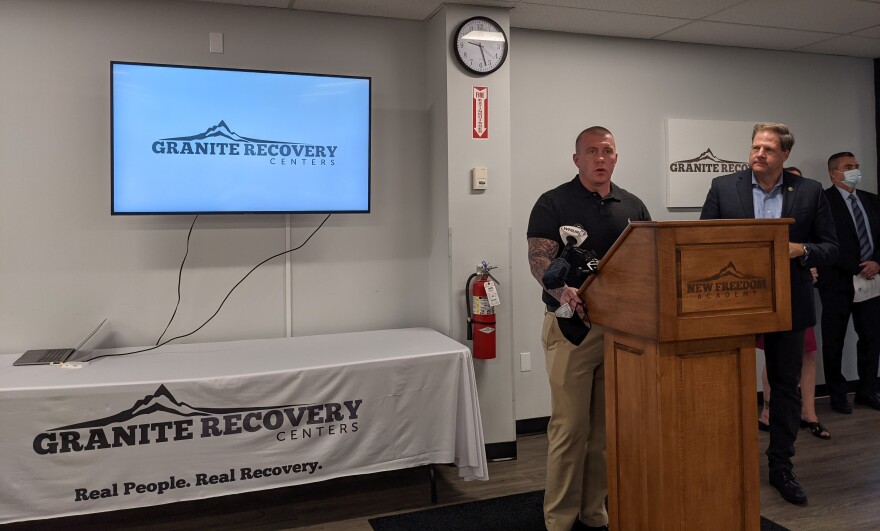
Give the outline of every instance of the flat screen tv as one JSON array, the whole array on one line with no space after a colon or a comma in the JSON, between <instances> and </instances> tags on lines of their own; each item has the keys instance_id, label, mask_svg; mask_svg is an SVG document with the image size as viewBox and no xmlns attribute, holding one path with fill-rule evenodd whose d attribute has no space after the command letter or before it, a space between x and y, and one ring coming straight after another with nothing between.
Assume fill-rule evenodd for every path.
<instances>
[{"instance_id":1,"label":"flat screen tv","mask_svg":"<svg viewBox=\"0 0 880 531\"><path fill-rule=\"evenodd\" d=\"M360 77L119 62L111 62L111 213L115 215L207 213L216 214L253 213L365 213L370 211L370 166L371 78Z\"/></svg>"}]
</instances>

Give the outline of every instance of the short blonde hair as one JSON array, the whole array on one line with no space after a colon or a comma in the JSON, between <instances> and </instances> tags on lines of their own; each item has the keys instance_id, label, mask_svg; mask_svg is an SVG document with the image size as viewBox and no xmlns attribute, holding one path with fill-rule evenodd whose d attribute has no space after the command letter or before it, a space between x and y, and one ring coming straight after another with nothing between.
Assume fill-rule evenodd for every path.
<instances>
[{"instance_id":1,"label":"short blonde hair","mask_svg":"<svg viewBox=\"0 0 880 531\"><path fill-rule=\"evenodd\" d=\"M779 123L756 123L753 129L752 138L753 141L758 132L765 131L769 131L777 134L780 138L780 146L783 152L790 152L794 144L794 136L786 125Z\"/></svg>"}]
</instances>

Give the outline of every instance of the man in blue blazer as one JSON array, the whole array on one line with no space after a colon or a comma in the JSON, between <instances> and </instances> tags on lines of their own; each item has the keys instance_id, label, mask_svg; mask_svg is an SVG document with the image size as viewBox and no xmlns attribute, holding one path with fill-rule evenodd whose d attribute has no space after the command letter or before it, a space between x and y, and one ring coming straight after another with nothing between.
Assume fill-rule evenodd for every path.
<instances>
[{"instance_id":1,"label":"man in blue blazer","mask_svg":"<svg viewBox=\"0 0 880 531\"><path fill-rule=\"evenodd\" d=\"M808 498L793 474L791 459L800 422L801 402L798 387L801 371L805 329L816 324L811 267L834 263L838 254L837 237L826 197L819 183L782 170L794 143L794 137L784 124L760 123L754 126L749 161L750 169L715 178L702 208L701 219L739 219L794 218L795 222L789 226L789 245L792 322L792 330L765 334L765 354L768 379L773 393L770 405L770 442L767 450L770 484L775 487L787 502L805 504Z\"/></svg>"},{"instance_id":2,"label":"man in blue blazer","mask_svg":"<svg viewBox=\"0 0 880 531\"><path fill-rule=\"evenodd\" d=\"M823 364L826 383L829 389L832 410L849 415L852 409L847 399L846 380L841 372L843 346L850 315L857 335L857 364L859 380L854 403L880 410L880 399L877 395L878 360L880 360L880 296L854 304L854 276L880 283L880 279L874 280L880 270L880 215L877 195L857 189L861 176L858 162L852 152L841 152L831 156L828 161L829 175L833 185L825 190L839 239L840 257L836 263L819 268L819 280L817 284L822 302L822 314Z\"/></svg>"}]
</instances>

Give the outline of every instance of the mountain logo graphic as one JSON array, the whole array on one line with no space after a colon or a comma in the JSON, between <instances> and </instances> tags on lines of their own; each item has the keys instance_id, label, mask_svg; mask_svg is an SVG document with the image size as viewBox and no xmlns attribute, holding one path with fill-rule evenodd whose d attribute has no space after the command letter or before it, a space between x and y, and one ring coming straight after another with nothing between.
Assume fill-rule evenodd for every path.
<instances>
[{"instance_id":1,"label":"mountain logo graphic","mask_svg":"<svg viewBox=\"0 0 880 531\"><path fill-rule=\"evenodd\" d=\"M53 431L72 430L107 426L113 424L125 423L139 416L160 412L170 413L182 417L200 417L287 408L309 405L307 404L299 404L264 407L234 408L216 408L194 407L184 402L178 401L163 384L158 387L156 391L135 402L132 407L110 416L48 430Z\"/></svg>"},{"instance_id":2,"label":"mountain logo graphic","mask_svg":"<svg viewBox=\"0 0 880 531\"><path fill-rule=\"evenodd\" d=\"M731 260L716 273L708 277L686 282L686 294L695 294L700 298L708 294L713 294L717 297L721 294L727 295L735 292L744 296L757 294L758 290L765 290L768 286L767 279L759 276L747 274L739 271Z\"/></svg>"},{"instance_id":3,"label":"mountain logo graphic","mask_svg":"<svg viewBox=\"0 0 880 531\"><path fill-rule=\"evenodd\" d=\"M747 162L734 161L722 159L713 153L710 147L708 148L698 156L694 158L672 162L670 165L670 171L675 172L683 172L698 173L711 172L715 173L740 171L749 167Z\"/></svg>"},{"instance_id":4,"label":"mountain logo graphic","mask_svg":"<svg viewBox=\"0 0 880 531\"><path fill-rule=\"evenodd\" d=\"M220 137L224 137L236 142L244 142L268 144L286 144L293 145L302 143L272 140L264 140L241 136L231 130L223 119L219 123L209 128L202 133L190 136L165 138L160 140L167 141L192 141L212 139Z\"/></svg>"},{"instance_id":5,"label":"mountain logo graphic","mask_svg":"<svg viewBox=\"0 0 880 531\"><path fill-rule=\"evenodd\" d=\"M321 145L289 141L260 139L241 135L232 130L224 120L220 120L217 124L207 128L204 132L193 135L162 138L151 142L151 152L156 155L165 155L255 157L265 157L273 159L269 162L275 164L275 158L281 158L292 161L284 164L294 165L293 160L301 161L302 166L307 161L312 165L325 165L334 166L338 145ZM321 159L320 164L314 159Z\"/></svg>"},{"instance_id":6,"label":"mountain logo graphic","mask_svg":"<svg viewBox=\"0 0 880 531\"><path fill-rule=\"evenodd\" d=\"M696 280L693 282L712 282L727 277L732 277L736 279L758 279L762 277L754 276L741 273L731 261L716 274L703 279Z\"/></svg>"}]
</instances>

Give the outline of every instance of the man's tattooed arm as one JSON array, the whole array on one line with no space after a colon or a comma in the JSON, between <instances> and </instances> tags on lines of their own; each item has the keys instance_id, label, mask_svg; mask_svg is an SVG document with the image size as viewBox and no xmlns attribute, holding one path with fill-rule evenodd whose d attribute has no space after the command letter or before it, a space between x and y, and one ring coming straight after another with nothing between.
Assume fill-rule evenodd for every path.
<instances>
[{"instance_id":1,"label":"man's tattooed arm","mask_svg":"<svg viewBox=\"0 0 880 531\"><path fill-rule=\"evenodd\" d=\"M542 279L545 272L555 257L559 249L558 243L552 240L542 238L532 237L528 239L528 255L531 272L533 276L546 291L557 300L561 300L564 287L548 290L544 285Z\"/></svg>"}]
</instances>

